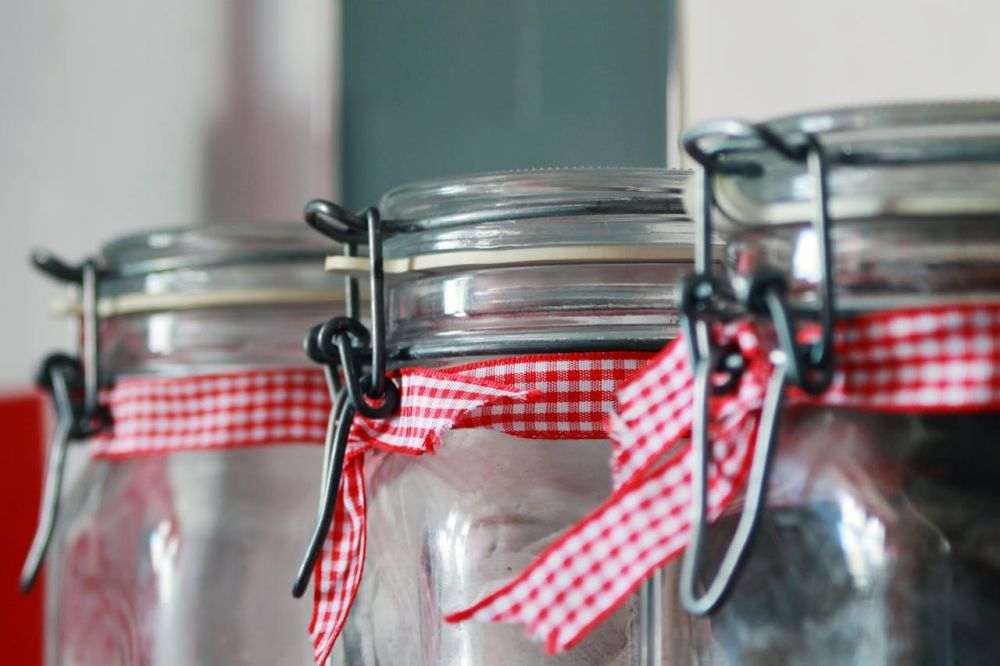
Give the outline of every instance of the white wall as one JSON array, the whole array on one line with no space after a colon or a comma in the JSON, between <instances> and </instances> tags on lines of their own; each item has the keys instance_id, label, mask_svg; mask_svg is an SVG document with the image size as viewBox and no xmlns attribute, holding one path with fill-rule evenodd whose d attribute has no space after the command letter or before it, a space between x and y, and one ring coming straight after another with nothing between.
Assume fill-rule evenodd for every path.
<instances>
[{"instance_id":1,"label":"white wall","mask_svg":"<svg viewBox=\"0 0 1000 666\"><path fill-rule=\"evenodd\" d=\"M0 313L0 387L25 384L43 353L68 345L66 327L47 315L47 302L59 290L27 268L28 249L41 245L77 260L114 235L134 230L223 219L298 219L302 204L311 196L336 194L337 137L335 112L339 66L338 0L253 0L138 2L128 0L0 2Z\"/></svg>"},{"instance_id":2,"label":"white wall","mask_svg":"<svg viewBox=\"0 0 1000 666\"><path fill-rule=\"evenodd\" d=\"M839 0L835 2L812 0L682 0L684 124L724 116L757 120L797 111L860 103L927 99L1000 97L1000 3L995 0Z\"/></svg>"}]
</instances>

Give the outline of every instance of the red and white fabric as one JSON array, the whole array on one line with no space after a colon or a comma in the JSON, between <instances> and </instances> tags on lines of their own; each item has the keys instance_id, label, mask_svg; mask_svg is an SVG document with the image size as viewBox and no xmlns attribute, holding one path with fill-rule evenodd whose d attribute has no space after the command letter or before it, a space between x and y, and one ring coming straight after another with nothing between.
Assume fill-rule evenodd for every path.
<instances>
[{"instance_id":1,"label":"red and white fabric","mask_svg":"<svg viewBox=\"0 0 1000 666\"><path fill-rule=\"evenodd\" d=\"M310 628L317 663L324 663L345 621L361 579L366 545L366 521L363 455L373 448L411 455L432 454L445 431L452 428L487 428L526 438L555 439L588 439L604 437L604 419L615 407L614 389L637 372L652 356L643 352L541 355L488 361L444 369L407 368L391 374L401 393L401 405L390 419L379 421L357 416L352 427L334 519L314 575L314 613ZM331 404L322 372L316 369L260 369L241 373L175 378L132 378L119 381L107 395L114 424L110 433L92 442L93 454L104 459L187 451L312 442L322 445Z\"/></svg>"},{"instance_id":2,"label":"red and white fabric","mask_svg":"<svg viewBox=\"0 0 1000 666\"><path fill-rule=\"evenodd\" d=\"M590 354L557 354L493 360L444 369L407 368L390 374L402 393L399 409L387 420L371 420L358 416L353 423L345 465L345 478L356 473L361 491L357 498L346 497L343 483L338 505L356 502L358 515L338 510L320 558L314 581L315 609L311 627L317 663L322 663L330 653L356 594L365 553L363 489L360 479L363 453L374 448L412 455L432 454L445 431L455 428L486 428L525 438L552 439L587 439L604 437L604 420L615 404L614 390L650 359L646 353L598 353Z\"/></svg>"},{"instance_id":3,"label":"red and white fabric","mask_svg":"<svg viewBox=\"0 0 1000 666\"><path fill-rule=\"evenodd\" d=\"M448 618L520 623L552 653L569 649L615 609L654 571L682 552L688 541L691 494L689 437L692 423L693 381L685 339L675 340L618 393L619 409L608 425L615 444L615 491L607 501L547 549L526 571L479 603ZM891 311L839 320L835 332L836 373L830 389L819 397L789 388L786 405L812 405L907 413L967 413L1000 410L1000 304L968 304ZM711 400L709 413L712 460L709 467L708 509L711 520L722 514L743 485L753 452L753 443L765 389L773 368L761 340L763 332L747 321L717 327L713 333L717 345L737 344L748 364L736 392Z\"/></svg>"},{"instance_id":4,"label":"red and white fabric","mask_svg":"<svg viewBox=\"0 0 1000 666\"><path fill-rule=\"evenodd\" d=\"M323 443L331 402L322 371L316 368L276 368L234 373L180 377L137 377L119 380L105 397L112 413L114 429L92 441L92 455L102 458L115 458L206 449L218 449L306 442Z\"/></svg>"}]
</instances>

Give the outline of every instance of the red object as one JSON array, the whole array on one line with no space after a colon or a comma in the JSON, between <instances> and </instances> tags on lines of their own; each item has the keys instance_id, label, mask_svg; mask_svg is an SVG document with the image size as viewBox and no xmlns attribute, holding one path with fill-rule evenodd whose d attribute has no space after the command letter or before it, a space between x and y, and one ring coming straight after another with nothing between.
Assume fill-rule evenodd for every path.
<instances>
[{"instance_id":1,"label":"red object","mask_svg":"<svg viewBox=\"0 0 1000 666\"><path fill-rule=\"evenodd\" d=\"M7 536L0 550L0 645L4 646L3 663L30 666L43 664L43 580L39 578L29 595L22 595L18 588L20 570L30 545L36 524L43 475L47 403L44 397L33 390L0 392L0 422L4 427L4 478L0 488L0 505L7 507L3 520Z\"/></svg>"},{"instance_id":2,"label":"red object","mask_svg":"<svg viewBox=\"0 0 1000 666\"><path fill-rule=\"evenodd\" d=\"M314 614L310 628L317 664L325 663L344 622L358 587L365 550L366 515L361 456L368 448L419 455L431 453L441 440L441 434L451 428L479 428L497 430L516 437L545 440L602 438L606 414L615 408L614 389L631 377L650 359L650 354L639 352L595 352L587 353L535 355L487 361L438 370L410 367L389 374L401 390L400 406L387 420L372 420L358 415L353 421L341 489L332 528L323 547L314 577Z\"/></svg>"}]
</instances>

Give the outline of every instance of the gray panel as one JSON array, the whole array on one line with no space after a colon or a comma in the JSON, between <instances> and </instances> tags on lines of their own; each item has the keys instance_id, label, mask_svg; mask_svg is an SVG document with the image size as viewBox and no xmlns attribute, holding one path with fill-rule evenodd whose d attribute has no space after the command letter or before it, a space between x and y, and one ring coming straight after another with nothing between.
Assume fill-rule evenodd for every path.
<instances>
[{"instance_id":1,"label":"gray panel","mask_svg":"<svg viewBox=\"0 0 1000 666\"><path fill-rule=\"evenodd\" d=\"M519 0L499 2L448 0L415 3L410 0L346 1L344 9L344 192L347 205L357 208L373 202L388 188L416 179L490 170L553 166L602 165L663 165L665 161L665 99L668 21L667 3L662 0Z\"/></svg>"}]
</instances>

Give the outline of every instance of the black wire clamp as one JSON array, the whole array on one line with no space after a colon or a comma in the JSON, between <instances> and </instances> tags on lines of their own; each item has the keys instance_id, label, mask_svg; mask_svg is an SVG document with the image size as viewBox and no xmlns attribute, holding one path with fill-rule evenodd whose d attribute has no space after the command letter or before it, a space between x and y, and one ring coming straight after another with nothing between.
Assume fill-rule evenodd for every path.
<instances>
[{"instance_id":1,"label":"black wire clamp","mask_svg":"<svg viewBox=\"0 0 1000 666\"><path fill-rule=\"evenodd\" d=\"M680 595L683 606L694 615L706 615L719 605L729 591L754 536L763 510L771 461L780 421L786 386L791 383L812 394L822 394L829 386L833 372L833 334L835 310L830 229L827 156L817 136L806 134L802 143L792 144L766 126L724 120L694 128L682 138L686 151L704 167L702 207L697 222L695 272L681 282L677 300L682 313L682 328L689 345L694 384L694 415L692 427L692 481L691 538L681 564ZM787 304L787 282L783 276L764 269L754 274L742 302L732 303L733 298L722 291L712 271L711 252L712 218L715 205L713 190L714 178L719 175L753 178L763 176L764 166L750 160L733 158L732 152L769 149L789 160L805 163L814 183L814 210L811 222L818 246L821 274L819 287L820 305L817 319L822 331L818 342L803 345L796 340L797 325ZM709 322L730 317L738 310L742 314L770 319L778 341L778 349L771 353L772 374L767 387L758 424L744 502L737 527L714 576L704 585L700 585L708 525L709 427L709 402L712 396L736 391L744 363L737 362L738 350L712 348ZM722 385L712 383L721 368L729 372L729 379ZM707 148L710 139L717 141Z\"/></svg>"},{"instance_id":2,"label":"black wire clamp","mask_svg":"<svg viewBox=\"0 0 1000 666\"><path fill-rule=\"evenodd\" d=\"M352 277L347 278L347 316L335 317L311 329L304 340L307 357L324 365L333 404L325 439L320 504L317 521L292 587L292 595L298 599L304 594L334 518L349 434L356 413L370 419L386 419L394 413L400 402L399 388L386 374L387 367L384 278L382 251L382 225L378 209L370 208L357 215L329 201L315 200L306 205L305 215L306 223L321 233L344 244L349 257L356 255L358 245L367 244L369 253L370 294L372 330L365 327L358 318L357 282Z\"/></svg>"},{"instance_id":3,"label":"black wire clamp","mask_svg":"<svg viewBox=\"0 0 1000 666\"><path fill-rule=\"evenodd\" d=\"M38 250L32 253L31 260L36 268L59 281L78 284L80 288L82 315L81 354L84 360L61 353L52 353L43 360L36 382L51 394L57 417L48 453L38 524L20 575L19 586L23 593L29 592L37 578L52 540L59 517L65 464L69 443L91 438L110 424L110 412L100 404L99 393L101 388L98 295L100 272L94 259L85 260L80 266L72 266L49 252Z\"/></svg>"}]
</instances>

